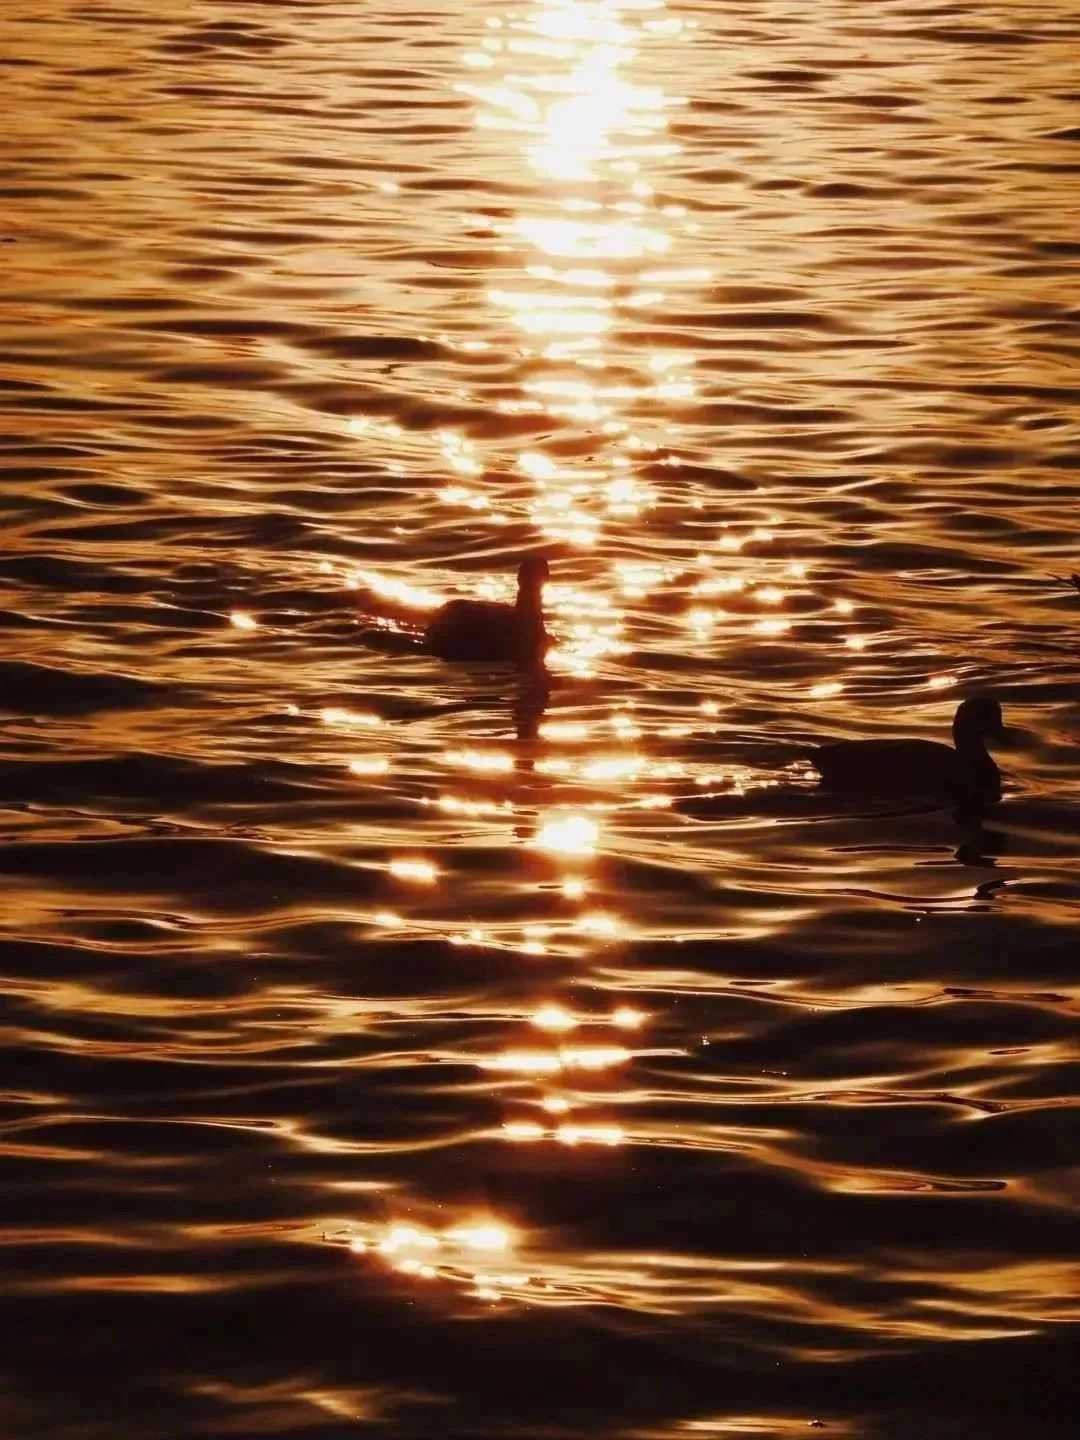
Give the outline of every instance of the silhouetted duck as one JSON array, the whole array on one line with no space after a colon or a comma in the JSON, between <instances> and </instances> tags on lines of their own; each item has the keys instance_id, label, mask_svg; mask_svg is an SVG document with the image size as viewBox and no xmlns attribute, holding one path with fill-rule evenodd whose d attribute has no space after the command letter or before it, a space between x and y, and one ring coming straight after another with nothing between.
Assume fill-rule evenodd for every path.
<instances>
[{"instance_id":1,"label":"silhouetted duck","mask_svg":"<svg viewBox=\"0 0 1080 1440\"><path fill-rule=\"evenodd\" d=\"M543 607L543 588L549 577L548 561L542 556L534 555L525 558L519 567L517 596L515 604L457 599L447 602L434 613L425 631L424 644L429 652L443 659L454 661L510 662L526 669L541 665L550 640L545 627Z\"/></svg>"},{"instance_id":2,"label":"silhouetted duck","mask_svg":"<svg viewBox=\"0 0 1080 1440\"><path fill-rule=\"evenodd\" d=\"M958 800L997 801L1001 795L1000 773L986 746L986 740L1004 735L1000 702L990 697L972 697L960 703L953 721L954 748L940 743L917 739L844 741L820 747L808 754L821 776L822 784L831 790L868 794L891 792L915 795L942 794Z\"/></svg>"}]
</instances>

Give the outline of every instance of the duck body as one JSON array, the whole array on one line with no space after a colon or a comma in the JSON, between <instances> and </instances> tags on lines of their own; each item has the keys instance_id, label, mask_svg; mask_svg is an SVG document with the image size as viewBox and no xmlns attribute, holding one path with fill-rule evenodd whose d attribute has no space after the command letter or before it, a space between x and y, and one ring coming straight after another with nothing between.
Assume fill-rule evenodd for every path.
<instances>
[{"instance_id":1,"label":"duck body","mask_svg":"<svg viewBox=\"0 0 1080 1440\"><path fill-rule=\"evenodd\" d=\"M549 642L541 622L539 630L517 613L517 606L505 603L456 599L446 603L432 616L425 633L425 649L443 660L522 663L539 648L545 650Z\"/></svg>"},{"instance_id":2,"label":"duck body","mask_svg":"<svg viewBox=\"0 0 1080 1440\"><path fill-rule=\"evenodd\" d=\"M543 587L548 577L548 563L543 557L528 557L519 568L517 600L514 604L456 599L441 606L431 617L424 634L424 646L428 652L448 661L510 663L522 668L542 665L545 652L551 643L545 627L543 608Z\"/></svg>"},{"instance_id":3,"label":"duck body","mask_svg":"<svg viewBox=\"0 0 1080 1440\"><path fill-rule=\"evenodd\" d=\"M877 794L942 795L959 800L997 801L1001 796L1001 774L986 747L987 737L1000 737L1003 730L1000 706L996 700L980 697L962 702L953 723L955 746L917 739L847 741L815 748L809 755L825 788L842 793Z\"/></svg>"},{"instance_id":4,"label":"duck body","mask_svg":"<svg viewBox=\"0 0 1080 1440\"><path fill-rule=\"evenodd\" d=\"M849 742L823 746L813 753L812 759L820 774L824 786L833 790L875 793L942 794L981 788L966 771L954 749L938 742L911 739ZM996 787L1000 795L1000 780Z\"/></svg>"}]
</instances>

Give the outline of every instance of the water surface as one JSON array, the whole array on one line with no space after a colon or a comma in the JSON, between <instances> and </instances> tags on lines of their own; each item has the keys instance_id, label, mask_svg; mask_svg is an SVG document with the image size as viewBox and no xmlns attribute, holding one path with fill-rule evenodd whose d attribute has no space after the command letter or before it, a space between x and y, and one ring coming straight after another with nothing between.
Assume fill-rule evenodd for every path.
<instances>
[{"instance_id":1,"label":"water surface","mask_svg":"<svg viewBox=\"0 0 1080 1440\"><path fill-rule=\"evenodd\" d=\"M4 420L0 726L5 1331L1 1414L5 1435L71 1440L353 1436L670 1440L693 1436L1048 1437L1071 1435L1076 1396L1076 929L1080 911L1080 597L1064 577L1080 567L1076 335L1080 27L1074 5L651 0L289 1L6 0L0 22L6 100L0 383ZM1006 706L1005 801L979 826L918 802L840 802L816 792L800 750L823 737L946 736L959 697L987 690ZM508 596L519 555L540 547L552 560L553 687L548 702L501 671L428 660L387 616L452 595Z\"/></svg>"}]
</instances>

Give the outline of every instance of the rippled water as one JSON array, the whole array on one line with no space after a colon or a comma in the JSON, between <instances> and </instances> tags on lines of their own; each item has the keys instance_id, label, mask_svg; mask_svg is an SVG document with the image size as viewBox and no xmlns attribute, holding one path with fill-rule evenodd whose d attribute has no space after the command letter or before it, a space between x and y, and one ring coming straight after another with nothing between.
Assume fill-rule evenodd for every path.
<instances>
[{"instance_id":1,"label":"rippled water","mask_svg":"<svg viewBox=\"0 0 1080 1440\"><path fill-rule=\"evenodd\" d=\"M3 1433L81 1440L382 1434L423 1437L886 1436L1064 1437L1077 1402L1075 1008L1080 832L1077 408L1080 21L1067 0L956 4L517 0L251 0L6 0L0 19L5 96L0 363L4 426L0 773L5 1020ZM958 696L987 689L1004 701L1006 799L979 828L927 803L842 803L815 791L799 748L821 737L946 733ZM401 603L509 591L518 555L540 546L552 559L556 683L547 706L499 669L449 667L416 653Z\"/></svg>"}]
</instances>

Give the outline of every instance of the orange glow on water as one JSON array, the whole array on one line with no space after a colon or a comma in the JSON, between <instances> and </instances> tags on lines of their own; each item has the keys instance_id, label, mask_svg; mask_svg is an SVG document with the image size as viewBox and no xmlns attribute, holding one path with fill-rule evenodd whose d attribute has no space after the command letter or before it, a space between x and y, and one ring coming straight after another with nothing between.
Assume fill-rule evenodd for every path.
<instances>
[{"instance_id":1,"label":"orange glow on water","mask_svg":"<svg viewBox=\"0 0 1080 1440\"><path fill-rule=\"evenodd\" d=\"M555 1129L555 1138L562 1144L573 1146L581 1144L599 1144L609 1146L615 1146L623 1143L625 1137L621 1127L614 1125L606 1125L562 1124Z\"/></svg>"},{"instance_id":2,"label":"orange glow on water","mask_svg":"<svg viewBox=\"0 0 1080 1440\"><path fill-rule=\"evenodd\" d=\"M439 877L439 869L432 863L422 859L409 858L393 859L388 866L390 874L399 879L424 884L434 884Z\"/></svg>"},{"instance_id":3,"label":"orange glow on water","mask_svg":"<svg viewBox=\"0 0 1080 1440\"><path fill-rule=\"evenodd\" d=\"M583 933L603 938L615 938L622 932L623 926L617 916L604 912L591 912L578 917L577 928Z\"/></svg>"},{"instance_id":4,"label":"orange glow on water","mask_svg":"<svg viewBox=\"0 0 1080 1440\"><path fill-rule=\"evenodd\" d=\"M366 756L364 757L354 757L349 763L348 767L351 773L360 777L387 774L391 768L389 759L382 756Z\"/></svg>"},{"instance_id":5,"label":"orange glow on water","mask_svg":"<svg viewBox=\"0 0 1080 1440\"><path fill-rule=\"evenodd\" d=\"M600 829L597 823L588 817L580 815L570 815L546 821L538 830L535 841L537 847L555 854L573 858L586 857L595 853L599 841Z\"/></svg>"},{"instance_id":6,"label":"orange glow on water","mask_svg":"<svg viewBox=\"0 0 1080 1440\"><path fill-rule=\"evenodd\" d=\"M640 1011L633 1007L624 1005L616 1008L611 1017L612 1023L619 1028L630 1029L639 1029L647 1017Z\"/></svg>"},{"instance_id":7,"label":"orange glow on water","mask_svg":"<svg viewBox=\"0 0 1080 1440\"><path fill-rule=\"evenodd\" d=\"M7 525L3 585L4 997L11 1066L0 1144L23 1178L9 1192L12 1294L30 1306L7 1340L15 1428L74 1436L124 1408L125 1366L100 1365L94 1327L70 1323L85 1293L103 1296L113 1351L140 1360L145 1295L155 1333L184 1336L182 1364L162 1368L142 1422L156 1433L289 1434L372 1422L386 1433L622 1430L640 1436L850 1434L1035 1410L1077 1308L1064 1228L1077 1194L1065 1134L1077 899L1075 396L1075 15L1056 0L1034 6L679 6L659 0L486 0L485 6L9 6L0 33L16 145L0 237ZM821 790L810 757L819 743L907 738L944 744L959 700L994 691L1007 699L1003 800L975 817L949 793L899 800ZM455 599L512 605L524 554L546 557L547 664L444 663L422 640L433 609ZM491 1357L535 1355L516 1417ZM992 1341L993 1363L966 1373L958 1343ZM961 1379L926 1419L925 1376ZM886 1371L902 1408L862 1411ZM244 1313L223 1354L214 1317ZM804 1399L817 1393L843 1412L816 1421Z\"/></svg>"},{"instance_id":8,"label":"orange glow on water","mask_svg":"<svg viewBox=\"0 0 1080 1440\"><path fill-rule=\"evenodd\" d=\"M538 1028L551 1031L567 1031L575 1028L578 1022L568 1011L557 1005L551 1004L542 1007L534 1013L531 1019L531 1023Z\"/></svg>"},{"instance_id":9,"label":"orange glow on water","mask_svg":"<svg viewBox=\"0 0 1080 1440\"><path fill-rule=\"evenodd\" d=\"M357 570L351 578L350 588L367 588L380 597L409 609L420 611L432 609L444 603L447 597L424 587L417 586L367 570Z\"/></svg>"},{"instance_id":10,"label":"orange glow on water","mask_svg":"<svg viewBox=\"0 0 1080 1440\"><path fill-rule=\"evenodd\" d=\"M529 1143L542 1140L546 1133L543 1126L535 1122L508 1122L503 1125L502 1129L506 1138L511 1141Z\"/></svg>"},{"instance_id":11,"label":"orange glow on water","mask_svg":"<svg viewBox=\"0 0 1080 1440\"><path fill-rule=\"evenodd\" d=\"M482 751L469 749L465 750L445 752L445 760L449 765L482 773L504 774L513 770L515 761L512 755L504 751Z\"/></svg>"},{"instance_id":12,"label":"orange glow on water","mask_svg":"<svg viewBox=\"0 0 1080 1440\"><path fill-rule=\"evenodd\" d=\"M345 707L336 707L325 707L321 712L321 718L325 726L352 727L376 727L382 725L383 721L381 716L373 712L361 711L353 711Z\"/></svg>"},{"instance_id":13,"label":"orange glow on water","mask_svg":"<svg viewBox=\"0 0 1080 1440\"><path fill-rule=\"evenodd\" d=\"M446 1232L446 1238L469 1249L490 1252L505 1252L511 1248L513 1241L512 1231L505 1225L492 1222L479 1222L458 1227Z\"/></svg>"}]
</instances>

